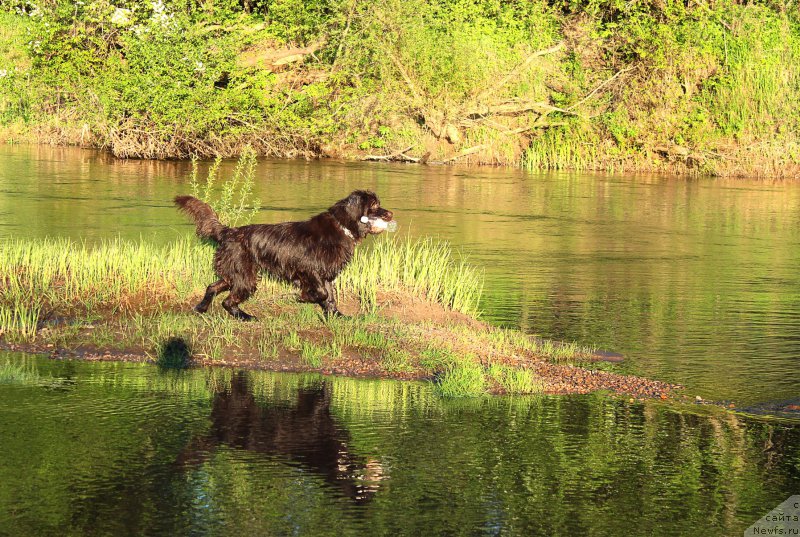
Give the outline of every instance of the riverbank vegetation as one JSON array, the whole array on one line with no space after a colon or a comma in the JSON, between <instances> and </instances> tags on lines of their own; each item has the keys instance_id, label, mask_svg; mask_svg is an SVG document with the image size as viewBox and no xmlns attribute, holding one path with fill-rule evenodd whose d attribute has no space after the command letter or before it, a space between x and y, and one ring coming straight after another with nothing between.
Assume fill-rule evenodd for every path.
<instances>
[{"instance_id":1,"label":"riverbank vegetation","mask_svg":"<svg viewBox=\"0 0 800 537\"><path fill-rule=\"evenodd\" d=\"M152 360L170 368L189 364L230 365L288 371L318 371L350 375L434 380L443 395L462 396L490 393L584 392L605 389L646 397L659 396L670 391L670 385L599 371L589 371L570 364L591 361L593 349L538 339L511 329L493 327L476 319L482 277L446 248L429 240L406 241L381 238L373 248L361 248L338 283L342 309L353 317L324 319L316 306L297 303L295 290L279 283L266 281L247 306L260 320L254 324L234 320L218 307L202 317L190 311L211 278L211 248L190 237L160 248L144 242L111 241L93 247L59 239L4 241L0 246L0 340L5 348L97 359Z\"/></svg>"},{"instance_id":2,"label":"riverbank vegetation","mask_svg":"<svg viewBox=\"0 0 800 537\"><path fill-rule=\"evenodd\" d=\"M686 3L679 1L556 0L524 2L391 0L380 5L354 0L261 0L245 1L136 0L69 2L62 0L13 0L0 11L0 118L6 141L30 140L104 147L121 157L168 158L238 154L246 143L267 155L520 165L533 169L651 170L726 175L794 176L800 168L800 100L793 98L800 88L800 23L793 1L775 0L742 4L732 1Z\"/></svg>"},{"instance_id":3,"label":"riverbank vegetation","mask_svg":"<svg viewBox=\"0 0 800 537\"><path fill-rule=\"evenodd\" d=\"M185 342L189 360L193 355L205 363L243 363L265 367L280 363L280 369L350 370L374 375L391 374L400 377L442 374L447 384L465 368L477 368L484 377L477 352L487 356L519 353L560 362L588 352L575 345L553 345L505 329L492 329L474 320L481 288L481 277L461 261L453 259L447 246L426 241L381 240L370 251L360 250L338 284L345 308L358 315L347 319L324 319L313 305L298 305L293 289L276 282L265 282L250 308L262 321L252 324L237 322L220 309L206 316L192 315L191 307L212 277L210 259L213 250L189 237L164 247L118 240L91 247L67 240L5 241L0 248L0 335L7 343L28 345L36 349L65 349L92 354L135 354L175 364L173 340ZM513 373L499 362L485 375L497 380L496 385L522 391L535 385L519 381L525 374Z\"/></svg>"}]
</instances>

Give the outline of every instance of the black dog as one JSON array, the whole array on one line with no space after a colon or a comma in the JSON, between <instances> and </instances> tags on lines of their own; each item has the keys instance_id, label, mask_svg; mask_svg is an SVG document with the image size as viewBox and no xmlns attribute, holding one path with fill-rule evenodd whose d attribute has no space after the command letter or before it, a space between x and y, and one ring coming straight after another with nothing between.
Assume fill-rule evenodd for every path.
<instances>
[{"instance_id":1,"label":"black dog","mask_svg":"<svg viewBox=\"0 0 800 537\"><path fill-rule=\"evenodd\" d=\"M191 196L177 196L174 201L177 206L195 220L198 236L216 241L218 245L214 260L214 269L220 279L208 287L204 297L194 310L205 314L218 292L230 291L222 306L233 316L241 320L250 320L254 318L240 309L239 305L256 291L260 271L266 271L274 277L297 285L301 290L301 301L320 304L325 314L339 315L333 284L335 279L352 258L356 246L370 234L377 234L386 229L384 223L393 220L392 212L381 208L377 195L368 191L356 191L339 201L326 211L306 221L250 225L233 228L222 225L213 209L205 203Z\"/></svg>"}]
</instances>

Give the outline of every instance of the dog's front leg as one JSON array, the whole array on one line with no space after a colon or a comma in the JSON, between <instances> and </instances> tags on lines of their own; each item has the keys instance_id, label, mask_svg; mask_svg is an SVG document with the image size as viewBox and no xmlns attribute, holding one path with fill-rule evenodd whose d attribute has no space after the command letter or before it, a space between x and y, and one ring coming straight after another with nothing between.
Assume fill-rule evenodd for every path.
<instances>
[{"instance_id":1,"label":"dog's front leg","mask_svg":"<svg viewBox=\"0 0 800 537\"><path fill-rule=\"evenodd\" d=\"M324 305L321 305L326 315L332 315L340 317L347 317L338 310L336 296L336 291L332 281L325 281L324 287L327 297Z\"/></svg>"},{"instance_id":2,"label":"dog's front leg","mask_svg":"<svg viewBox=\"0 0 800 537\"><path fill-rule=\"evenodd\" d=\"M305 285L302 287L300 300L306 302L317 303L322 309L324 314L327 316L331 315L342 316L336 305L335 291L331 282L322 282L315 278L304 281Z\"/></svg>"}]
</instances>

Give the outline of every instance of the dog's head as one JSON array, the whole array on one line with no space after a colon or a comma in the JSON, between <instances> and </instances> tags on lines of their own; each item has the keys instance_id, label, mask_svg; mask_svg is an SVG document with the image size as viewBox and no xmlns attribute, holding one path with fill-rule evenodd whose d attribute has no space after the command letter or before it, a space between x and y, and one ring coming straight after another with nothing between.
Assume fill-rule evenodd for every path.
<instances>
[{"instance_id":1,"label":"dog's head","mask_svg":"<svg viewBox=\"0 0 800 537\"><path fill-rule=\"evenodd\" d=\"M340 224L348 229L356 236L362 239L369 234L380 234L386 227L377 227L372 223L379 219L389 223L393 218L393 212L380 207L380 201L376 194L370 191L356 190L347 197L339 201L329 210Z\"/></svg>"}]
</instances>

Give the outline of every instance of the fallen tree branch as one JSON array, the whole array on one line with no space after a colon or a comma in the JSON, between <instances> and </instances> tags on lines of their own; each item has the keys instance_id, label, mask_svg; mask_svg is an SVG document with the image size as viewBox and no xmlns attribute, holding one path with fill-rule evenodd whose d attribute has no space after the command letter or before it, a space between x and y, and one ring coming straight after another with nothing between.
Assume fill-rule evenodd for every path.
<instances>
[{"instance_id":1,"label":"fallen tree branch","mask_svg":"<svg viewBox=\"0 0 800 537\"><path fill-rule=\"evenodd\" d=\"M243 67L258 67L264 69L273 70L291 63L302 61L306 56L311 55L323 48L326 44L326 40L322 39L305 47L284 48L276 49L271 48L266 50L248 50L241 53L237 58L237 63Z\"/></svg>"},{"instance_id":2,"label":"fallen tree branch","mask_svg":"<svg viewBox=\"0 0 800 537\"><path fill-rule=\"evenodd\" d=\"M522 114L527 112L534 111L544 115L554 112L558 112L570 115L579 115L575 112L554 106L544 102L523 102L515 100L511 100L500 104L492 105L488 105L483 109L477 109L470 111L465 114L465 119L475 120L494 115L507 116L513 116Z\"/></svg>"},{"instance_id":3,"label":"fallen tree branch","mask_svg":"<svg viewBox=\"0 0 800 537\"><path fill-rule=\"evenodd\" d=\"M362 160L369 161L389 161L412 162L419 162L421 159L405 155L405 153L413 148L413 145L389 155L367 155L362 158Z\"/></svg>"},{"instance_id":4,"label":"fallen tree branch","mask_svg":"<svg viewBox=\"0 0 800 537\"><path fill-rule=\"evenodd\" d=\"M532 124L532 125L511 129L506 126L491 120L487 119L482 123L504 135L510 136L525 133L534 130L566 125L567 123L562 121L552 122L540 122L541 117Z\"/></svg>"},{"instance_id":5,"label":"fallen tree branch","mask_svg":"<svg viewBox=\"0 0 800 537\"><path fill-rule=\"evenodd\" d=\"M428 161L427 164L438 165L446 164L458 159L478 152L488 147L488 144L482 144L480 145L474 146L464 150L457 154L446 159L439 161Z\"/></svg>"}]
</instances>

